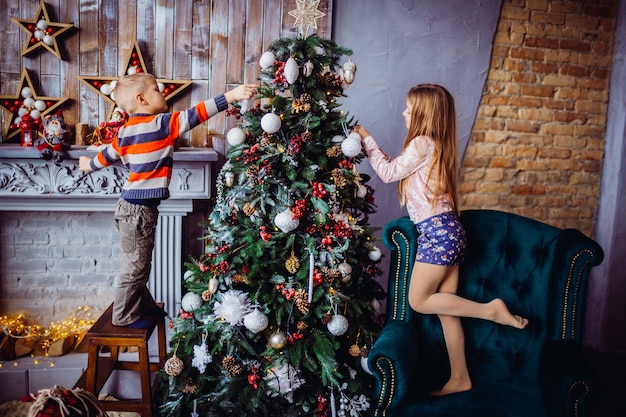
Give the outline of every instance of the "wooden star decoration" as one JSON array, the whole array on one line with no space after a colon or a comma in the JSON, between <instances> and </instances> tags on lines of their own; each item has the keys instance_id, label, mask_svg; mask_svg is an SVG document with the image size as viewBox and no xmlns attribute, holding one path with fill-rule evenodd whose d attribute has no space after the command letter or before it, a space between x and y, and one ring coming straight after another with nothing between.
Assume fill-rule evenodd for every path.
<instances>
[{"instance_id":1,"label":"wooden star decoration","mask_svg":"<svg viewBox=\"0 0 626 417\"><path fill-rule=\"evenodd\" d=\"M115 84L121 76L147 71L144 59L138 44L137 40L134 40L123 74L119 77L87 76L76 76L79 80L87 85L112 105L107 117L109 120L115 108L114 94L111 94ZM180 80L156 79L162 89L166 101L169 105L172 100L192 84L192 80Z\"/></svg>"},{"instance_id":2,"label":"wooden star decoration","mask_svg":"<svg viewBox=\"0 0 626 417\"><path fill-rule=\"evenodd\" d=\"M296 10L293 10L287 13L296 19L292 27L299 27L301 35L304 38L308 37L308 33L311 27L317 29L316 19L323 17L326 15L318 10L320 0L317 0L309 2L306 0L296 0Z\"/></svg>"},{"instance_id":3,"label":"wooden star decoration","mask_svg":"<svg viewBox=\"0 0 626 417\"><path fill-rule=\"evenodd\" d=\"M58 58L61 59L57 38L74 27L72 24L53 22L50 20L46 6L43 0L40 0L39 8L33 20L11 18L12 21L20 26L20 28L26 32L28 36L25 44L22 50L22 56L27 55L41 48L45 48L52 53Z\"/></svg>"},{"instance_id":4,"label":"wooden star decoration","mask_svg":"<svg viewBox=\"0 0 626 417\"><path fill-rule=\"evenodd\" d=\"M7 141L14 136L20 134L20 129L15 121L19 114L20 108L26 109L29 113L36 108L40 111L40 118L52 113L65 103L70 98L63 98L39 96L36 92L27 70L23 69L20 81L16 92L13 96L7 95L0 95L0 106L2 110L11 113L11 121L5 125L5 137ZM24 90L26 87L30 90L33 106L25 106L30 103L24 95ZM41 110L45 103L45 109Z\"/></svg>"}]
</instances>

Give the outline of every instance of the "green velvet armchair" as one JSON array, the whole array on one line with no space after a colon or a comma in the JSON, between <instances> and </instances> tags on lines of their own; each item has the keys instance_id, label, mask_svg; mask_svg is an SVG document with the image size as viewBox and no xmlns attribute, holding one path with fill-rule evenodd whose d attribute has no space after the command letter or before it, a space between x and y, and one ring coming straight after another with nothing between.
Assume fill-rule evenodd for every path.
<instances>
[{"instance_id":1,"label":"green velvet armchair","mask_svg":"<svg viewBox=\"0 0 626 417\"><path fill-rule=\"evenodd\" d=\"M465 417L528 417L585 416L587 405L597 389L597 382L582 353L581 340L587 284L590 268L599 264L604 257L601 247L577 230L569 229L562 230L540 222L509 213L486 210L466 210L460 216L467 233L466 257L460 271L459 294L475 301L486 302L496 297L503 298L512 313L529 318L528 328L520 330L478 319L462 319L468 366L473 384L472 390L440 397L431 396L426 393L440 389L449 377L448 357L438 316L417 314L408 306L408 288L416 251L417 230L407 216L388 223L383 232L383 242L391 250L390 273L388 288L387 323L368 356L368 366L376 379L371 405L374 417Z\"/></svg>"}]
</instances>

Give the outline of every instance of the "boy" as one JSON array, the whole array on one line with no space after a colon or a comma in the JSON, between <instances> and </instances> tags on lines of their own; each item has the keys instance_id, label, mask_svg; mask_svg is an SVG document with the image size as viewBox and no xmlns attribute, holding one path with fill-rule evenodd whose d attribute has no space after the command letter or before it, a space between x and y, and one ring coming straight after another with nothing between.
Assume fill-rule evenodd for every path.
<instances>
[{"instance_id":1,"label":"boy","mask_svg":"<svg viewBox=\"0 0 626 417\"><path fill-rule=\"evenodd\" d=\"M112 324L137 329L146 329L151 322L141 316L164 313L156 304L147 287L150 271L158 214L158 207L161 201L169 198L169 184L171 180L175 140L183 133L204 122L217 113L226 110L231 102L252 98L256 91L256 85L245 84L187 110L173 113L166 113L168 108L164 96L160 91L154 76L145 72L122 77L115 86L114 93L116 104L130 114L130 119L118 130L118 136L93 159L83 156L79 160L79 169L88 172L105 168L120 160L129 169L129 176L124 186L115 211L115 221L121 240L122 258L120 275L115 291L113 306Z\"/></svg>"}]
</instances>

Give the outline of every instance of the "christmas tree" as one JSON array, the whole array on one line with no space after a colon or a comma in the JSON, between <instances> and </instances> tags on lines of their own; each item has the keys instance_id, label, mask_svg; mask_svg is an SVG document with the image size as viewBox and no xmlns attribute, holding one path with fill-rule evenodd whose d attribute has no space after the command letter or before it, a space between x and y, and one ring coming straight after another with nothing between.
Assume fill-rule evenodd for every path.
<instances>
[{"instance_id":1,"label":"christmas tree","mask_svg":"<svg viewBox=\"0 0 626 417\"><path fill-rule=\"evenodd\" d=\"M327 39L311 36L274 40L261 58L258 96L249 102L235 103L226 113L237 120L237 126L228 132L227 162L218 174L216 202L207 222L205 255L187 263L182 311L173 321L172 351L161 376L162 416L356 416L368 414L371 377L367 371L366 355L381 327L380 299L385 295L377 280L381 255L367 217L375 211L373 191L355 168L363 157L359 135L350 132L353 119L340 110L338 100L355 77L356 66L350 59L341 64L340 59L352 52Z\"/></svg>"}]
</instances>

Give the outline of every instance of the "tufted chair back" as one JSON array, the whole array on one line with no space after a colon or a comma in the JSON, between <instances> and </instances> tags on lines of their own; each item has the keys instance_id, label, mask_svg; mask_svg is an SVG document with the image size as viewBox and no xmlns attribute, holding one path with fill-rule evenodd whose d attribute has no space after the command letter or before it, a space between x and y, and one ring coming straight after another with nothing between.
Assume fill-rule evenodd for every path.
<instances>
[{"instance_id":1,"label":"tufted chair back","mask_svg":"<svg viewBox=\"0 0 626 417\"><path fill-rule=\"evenodd\" d=\"M562 230L534 220L508 213L488 210L468 210L461 213L461 220L467 232L467 252L460 271L459 295L480 302L487 302L496 297L503 299L513 314L519 314L529 319L528 328L520 330L479 319L463 319L467 360L474 388L470 391L443 397L429 397L426 393L439 389L449 378L449 363L440 323L437 315L423 315L412 311L408 305L408 288L416 250L417 231L407 216L388 223L383 233L383 241L392 251L387 310L388 322L369 357L369 365L379 382L373 399L374 415L397 416L466 416L522 416L583 415L584 400L589 397L594 378L585 367L583 379L580 375L559 375L560 368L584 368L584 361L580 347L587 279L590 267L600 263L603 256L601 247L575 229ZM400 348L390 348L394 338L404 345Z\"/></svg>"}]
</instances>

